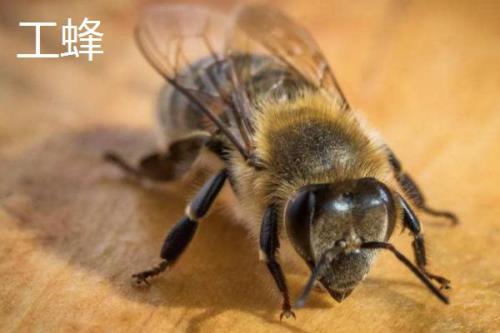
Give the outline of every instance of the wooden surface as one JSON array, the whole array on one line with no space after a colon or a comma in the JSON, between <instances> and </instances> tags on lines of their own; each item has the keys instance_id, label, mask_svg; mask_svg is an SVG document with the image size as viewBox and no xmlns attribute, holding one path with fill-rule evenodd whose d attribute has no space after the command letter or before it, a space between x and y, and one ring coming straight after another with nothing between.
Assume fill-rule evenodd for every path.
<instances>
[{"instance_id":1,"label":"wooden surface","mask_svg":"<svg viewBox=\"0 0 500 333\"><path fill-rule=\"evenodd\" d=\"M499 169L500 153L500 6L498 1L364 1L280 2L276 4L311 30L332 64L349 99L385 137L421 185L433 205L457 211L463 223L454 229L442 226L443 221L424 216L432 270L452 279L451 306L441 304L389 254L382 254L367 279L347 300L338 305L325 294L315 293L305 309L297 311L297 319L279 322L279 298L264 265L258 261L256 244L219 209L206 220L184 257L172 272L157 279L149 289L137 289L130 285L130 274L155 263L165 232L182 213L186 197L197 187L193 183L169 188L143 188L123 179L117 171L101 162L100 155L105 149L117 149L133 160L152 149L152 108L161 81L140 56L131 39L136 5L130 2L44 1L4 1L0 3L0 250L0 332L106 332L121 331L232 332L496 332L500 331L500 176ZM84 59L20 60L14 56L33 48L32 32L17 27L19 21L40 20L64 22L68 16L79 22L85 16L102 20L105 54L89 64ZM306 273L287 262L288 279L294 297L305 283ZM41 45L49 51L58 49L59 32L45 34ZM409 236L396 234L393 242L410 256Z\"/></svg>"}]
</instances>

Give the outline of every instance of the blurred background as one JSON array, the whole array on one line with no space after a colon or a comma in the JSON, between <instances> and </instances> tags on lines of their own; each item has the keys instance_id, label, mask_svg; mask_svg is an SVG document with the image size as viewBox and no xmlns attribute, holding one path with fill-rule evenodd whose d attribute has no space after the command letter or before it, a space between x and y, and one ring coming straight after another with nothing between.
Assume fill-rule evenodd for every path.
<instances>
[{"instance_id":1,"label":"blurred background","mask_svg":"<svg viewBox=\"0 0 500 333\"><path fill-rule=\"evenodd\" d=\"M141 56L134 43L132 31L143 1L5 1L0 1L0 277L0 332L35 331L172 331L203 332L224 331L367 332L390 331L423 332L500 332L500 273L497 254L500 249L499 203L500 115L499 103L500 71L500 1L410 1L394 0L276 1L272 3L309 29L329 60L351 104L382 134L421 186L433 206L451 209L459 214L463 223L455 228L445 227L446 221L424 217L431 269L452 279L451 306L442 305L388 254L382 254L366 282L340 305L324 294L315 293L306 308L297 311L297 320L279 321L279 297L264 265L258 262L256 244L218 208L209 218L174 271L154 281L150 289L138 290L130 285L130 274L155 262L164 234L182 213L186 200L197 184L186 184L180 188L140 188L100 160L103 150L120 150L131 162L153 149L153 109L162 81ZM57 27L42 28L41 45L44 53L62 53L61 27L70 17L77 25L86 17L101 22L103 53L90 62L86 58L18 59L15 54L34 52L34 28L18 26L20 21L57 21ZM296 295L305 281L308 272L289 263L285 265L292 294ZM232 1L185 1L227 11L236 4ZM410 238L404 233L393 241L405 252L410 255Z\"/></svg>"}]
</instances>

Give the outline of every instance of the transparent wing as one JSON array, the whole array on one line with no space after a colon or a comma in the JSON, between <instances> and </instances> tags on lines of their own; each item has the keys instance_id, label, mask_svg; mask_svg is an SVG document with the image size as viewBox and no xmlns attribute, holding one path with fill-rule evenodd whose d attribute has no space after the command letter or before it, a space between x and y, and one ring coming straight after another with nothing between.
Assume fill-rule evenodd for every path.
<instances>
[{"instance_id":1,"label":"transparent wing","mask_svg":"<svg viewBox=\"0 0 500 333\"><path fill-rule=\"evenodd\" d=\"M248 110L243 110L248 104L246 95L239 84L235 74L230 70L234 67L224 55L224 38L228 20L222 15L200 7L180 5L176 6L168 5L147 6L136 29L136 41L143 54L148 61L168 82L188 99L196 111L202 113L212 125L226 137L246 159L250 155L251 143L247 123L243 115L248 114ZM199 59L209 59L202 63Z\"/></svg>"},{"instance_id":2,"label":"transparent wing","mask_svg":"<svg viewBox=\"0 0 500 333\"><path fill-rule=\"evenodd\" d=\"M243 44L248 44L252 42L260 44L283 63L295 70L298 75L304 78L313 85L328 92L331 96L339 102L345 110L351 109L329 65L315 41L309 32L276 9L263 5L247 5L239 8L234 18L232 33L228 38L226 48L233 52L246 48ZM253 41L242 41L243 34ZM252 68L250 65L246 65L246 69ZM240 71L244 76L244 71Z\"/></svg>"}]
</instances>

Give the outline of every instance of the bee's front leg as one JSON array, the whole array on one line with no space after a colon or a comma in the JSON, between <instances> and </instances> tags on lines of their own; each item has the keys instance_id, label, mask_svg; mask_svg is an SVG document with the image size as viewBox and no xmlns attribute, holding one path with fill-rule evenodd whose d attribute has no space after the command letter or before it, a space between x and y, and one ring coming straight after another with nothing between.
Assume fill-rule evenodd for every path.
<instances>
[{"instance_id":1,"label":"bee's front leg","mask_svg":"<svg viewBox=\"0 0 500 333\"><path fill-rule=\"evenodd\" d=\"M400 196L399 200L404 212L403 220L404 226L408 228L411 232L414 238L414 240L412 244L414 249L415 259L418 267L427 277L436 281L441 285L441 289L449 289L450 281L443 277L429 272L426 267L427 263L426 256L424 241L424 237L422 231L420 222L416 215L406 201Z\"/></svg>"},{"instance_id":2,"label":"bee's front leg","mask_svg":"<svg viewBox=\"0 0 500 333\"><path fill-rule=\"evenodd\" d=\"M198 220L205 216L224 184L227 177L227 171L224 169L207 181L191 202L186 209L186 215L169 231L162 247L160 256L163 260L157 266L145 271L137 273L132 276L138 284L144 283L148 284L148 279L162 273L175 263L187 247L192 239L198 226Z\"/></svg>"},{"instance_id":3,"label":"bee's front leg","mask_svg":"<svg viewBox=\"0 0 500 333\"><path fill-rule=\"evenodd\" d=\"M282 309L280 316L280 320L284 317L288 318L292 316L295 318L295 314L291 309L288 289L285 277L280 265L276 259L276 253L279 247L278 223L276 207L273 204L266 209L261 227L260 236L260 259L265 261L268 268L274 279L277 286L281 293L283 298Z\"/></svg>"}]
</instances>

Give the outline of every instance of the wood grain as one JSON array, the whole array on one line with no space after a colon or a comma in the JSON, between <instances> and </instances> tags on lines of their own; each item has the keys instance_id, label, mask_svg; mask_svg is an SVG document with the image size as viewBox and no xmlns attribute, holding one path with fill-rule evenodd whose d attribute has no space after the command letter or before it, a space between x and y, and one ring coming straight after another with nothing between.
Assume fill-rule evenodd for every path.
<instances>
[{"instance_id":1,"label":"wood grain","mask_svg":"<svg viewBox=\"0 0 500 333\"><path fill-rule=\"evenodd\" d=\"M148 290L131 287L130 274L155 262L164 234L182 213L186 198L197 188L195 182L166 187L141 187L122 178L117 171L102 162L101 153L109 148L121 151L132 161L152 149L152 109L161 80L148 66L134 46L131 33L137 7L134 2L22 1L0 3L0 271L0 332L112 332L116 331L237 332L289 331L296 332L500 332L500 226L499 151L500 133L500 4L496 1L406 1L386 0L349 2L340 0L328 2L280 2L275 4L310 28L333 66L350 101L385 137L423 188L433 206L450 208L460 215L463 224L455 228L444 227L442 221L424 216L432 270L452 279L451 306L442 305L389 254L382 254L365 282L340 305L324 294L315 293L305 309L297 311L297 319L279 322L279 298L263 264L259 263L255 242L220 209L215 210L200 229L188 251L173 271L157 279ZM103 21L105 54L88 64L84 59L18 60L14 55L33 48L32 32L18 28L18 21L41 20L64 22L68 16L79 22L85 16ZM293 261L285 263L290 286L295 296L306 281L305 270L295 269ZM43 46L49 51L58 49L58 31L44 34ZM395 236L394 244L410 255L410 238L404 234ZM217 2L216 7L227 8L231 3Z\"/></svg>"}]
</instances>

